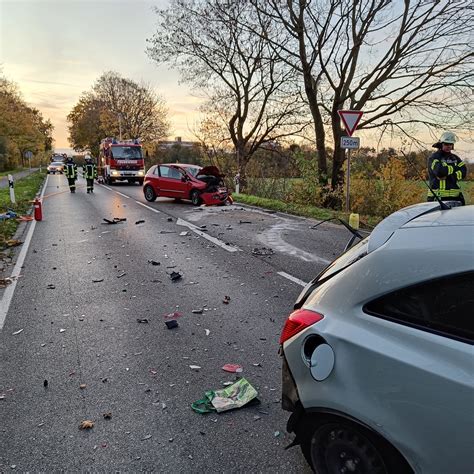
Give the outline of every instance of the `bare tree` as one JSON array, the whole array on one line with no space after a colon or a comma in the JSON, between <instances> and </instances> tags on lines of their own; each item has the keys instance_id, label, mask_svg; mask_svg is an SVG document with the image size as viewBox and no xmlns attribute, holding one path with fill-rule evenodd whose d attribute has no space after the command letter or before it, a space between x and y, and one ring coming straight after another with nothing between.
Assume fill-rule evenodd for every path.
<instances>
[{"instance_id":1,"label":"bare tree","mask_svg":"<svg viewBox=\"0 0 474 474\"><path fill-rule=\"evenodd\" d=\"M144 142L152 142L168 136L168 111L164 102L149 86L137 83L114 72L106 72L98 79L90 91L83 93L77 103L68 115L69 127L69 141L75 150L91 150L93 154L98 154L100 139L109 136L119 137L120 131L123 139L139 138Z\"/></svg>"},{"instance_id":2,"label":"bare tree","mask_svg":"<svg viewBox=\"0 0 474 474\"><path fill-rule=\"evenodd\" d=\"M122 130L123 138L140 138L144 141L152 141L165 137L168 133L169 125L167 119L168 111L163 100L146 84L139 84L129 79L121 77L117 72L107 72L100 77L93 87L93 94L100 99L105 106L102 112L102 120L109 123L110 128L114 128L118 132L119 125Z\"/></svg>"},{"instance_id":3,"label":"bare tree","mask_svg":"<svg viewBox=\"0 0 474 474\"><path fill-rule=\"evenodd\" d=\"M202 110L215 122L223 124L227 130L229 140L233 145L237 156L238 170L244 178L246 165L257 149L266 143L299 133L308 122L301 110L301 102L293 70L280 60L278 48L268 44L263 35L264 27L259 24L255 10L247 0L224 1L220 0L173 0L170 7L164 10L155 9L160 21L157 30L149 42L148 55L157 62L167 64L181 71L184 79L209 98Z\"/></svg>"},{"instance_id":4,"label":"bare tree","mask_svg":"<svg viewBox=\"0 0 474 474\"><path fill-rule=\"evenodd\" d=\"M300 74L313 120L318 154L318 165L321 181L327 182L327 142L334 146L331 185L334 190L343 182L342 168L346 156L340 146L340 139L343 133L337 111L343 109L364 110L364 115L358 129L377 129L381 134L391 132L413 137L424 127L434 133L441 128L472 130L472 97L473 60L472 43L473 7L471 2L455 0L407 0L396 2L386 0L250 0L258 10L262 25L272 24L265 36L280 56Z\"/></svg>"}]
</instances>

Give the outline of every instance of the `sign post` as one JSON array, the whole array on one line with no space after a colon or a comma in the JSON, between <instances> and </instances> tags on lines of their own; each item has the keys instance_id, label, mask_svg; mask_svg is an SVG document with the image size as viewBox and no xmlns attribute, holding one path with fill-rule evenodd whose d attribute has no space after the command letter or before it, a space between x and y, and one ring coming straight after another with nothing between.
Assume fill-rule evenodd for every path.
<instances>
[{"instance_id":1,"label":"sign post","mask_svg":"<svg viewBox=\"0 0 474 474\"><path fill-rule=\"evenodd\" d=\"M350 161L351 149L358 149L360 146L360 139L357 137L352 137L352 135L356 129L359 122L363 114L363 111L351 110L339 110L338 113L344 124L348 136L341 137L341 147L348 150L347 153L347 167L346 190L346 212L350 212Z\"/></svg>"}]
</instances>

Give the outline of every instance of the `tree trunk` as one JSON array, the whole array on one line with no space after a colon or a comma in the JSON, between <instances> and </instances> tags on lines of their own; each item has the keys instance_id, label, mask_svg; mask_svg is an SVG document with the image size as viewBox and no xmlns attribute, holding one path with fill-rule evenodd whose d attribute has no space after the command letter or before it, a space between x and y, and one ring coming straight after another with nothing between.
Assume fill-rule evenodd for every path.
<instances>
[{"instance_id":1,"label":"tree trunk","mask_svg":"<svg viewBox=\"0 0 474 474\"><path fill-rule=\"evenodd\" d=\"M313 120L318 156L317 155L318 162L319 182L323 185L327 185L327 157L325 145L325 132L322 118L317 99L316 92L313 85L315 85L310 70L304 70L304 76L305 90Z\"/></svg>"}]
</instances>

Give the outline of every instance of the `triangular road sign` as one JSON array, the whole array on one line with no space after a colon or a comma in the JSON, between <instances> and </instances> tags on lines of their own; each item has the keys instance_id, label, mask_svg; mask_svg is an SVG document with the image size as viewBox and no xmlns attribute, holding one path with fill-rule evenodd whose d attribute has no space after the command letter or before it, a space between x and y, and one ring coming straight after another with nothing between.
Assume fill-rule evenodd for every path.
<instances>
[{"instance_id":1,"label":"triangular road sign","mask_svg":"<svg viewBox=\"0 0 474 474\"><path fill-rule=\"evenodd\" d=\"M350 137L352 136L364 112L355 110L338 110L338 113L344 124L346 131Z\"/></svg>"}]
</instances>

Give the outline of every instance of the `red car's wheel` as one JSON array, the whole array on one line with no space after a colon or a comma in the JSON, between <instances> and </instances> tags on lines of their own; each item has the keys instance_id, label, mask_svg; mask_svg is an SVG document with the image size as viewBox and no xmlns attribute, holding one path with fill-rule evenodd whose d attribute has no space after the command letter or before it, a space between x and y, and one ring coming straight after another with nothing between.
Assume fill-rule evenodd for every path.
<instances>
[{"instance_id":1,"label":"red car's wheel","mask_svg":"<svg viewBox=\"0 0 474 474\"><path fill-rule=\"evenodd\" d=\"M157 195L153 189L150 185L146 185L144 189L144 196L147 201L152 202L156 200L157 196Z\"/></svg>"},{"instance_id":2,"label":"red car's wheel","mask_svg":"<svg viewBox=\"0 0 474 474\"><path fill-rule=\"evenodd\" d=\"M195 189L190 194L190 198L194 206L198 206L200 205L202 201L201 198L200 193L199 191Z\"/></svg>"}]
</instances>

